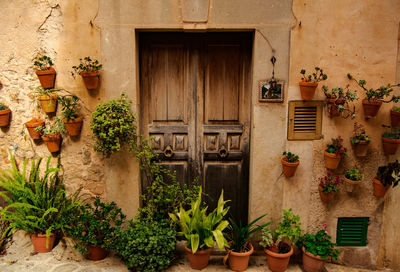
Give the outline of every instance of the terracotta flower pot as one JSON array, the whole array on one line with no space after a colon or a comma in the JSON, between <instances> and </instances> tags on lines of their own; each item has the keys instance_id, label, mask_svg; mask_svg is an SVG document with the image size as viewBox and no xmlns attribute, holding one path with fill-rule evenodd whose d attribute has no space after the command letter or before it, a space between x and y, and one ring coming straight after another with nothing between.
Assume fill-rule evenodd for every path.
<instances>
[{"instance_id":1,"label":"terracotta flower pot","mask_svg":"<svg viewBox=\"0 0 400 272\"><path fill-rule=\"evenodd\" d=\"M195 254L193 254L191 249L187 248L186 244L185 246L185 251L186 249L188 260L189 258L190 267L194 269L200 270L206 267L208 264L212 249L213 248L209 248L204 250L197 250Z\"/></svg>"},{"instance_id":2,"label":"terracotta flower pot","mask_svg":"<svg viewBox=\"0 0 400 272\"><path fill-rule=\"evenodd\" d=\"M387 191L390 187L388 184L388 186L384 186L377 178L376 176L373 180L373 186L374 190L373 194L378 197L384 197Z\"/></svg>"},{"instance_id":3,"label":"terracotta flower pot","mask_svg":"<svg viewBox=\"0 0 400 272\"><path fill-rule=\"evenodd\" d=\"M283 169L283 173L285 176L286 177L292 177L295 173L298 166L300 162L300 161L293 162L289 162L285 160L286 156L285 156L281 158L282 167Z\"/></svg>"},{"instance_id":4,"label":"terracotta flower pot","mask_svg":"<svg viewBox=\"0 0 400 272\"><path fill-rule=\"evenodd\" d=\"M326 168L331 169L337 169L341 159L341 155L339 154L329 153L325 151L324 154Z\"/></svg>"},{"instance_id":5,"label":"terracotta flower pot","mask_svg":"<svg viewBox=\"0 0 400 272\"><path fill-rule=\"evenodd\" d=\"M94 260L95 261L104 259L108 254L108 251L100 246L89 245L87 246L89 253L86 254L85 257L90 260Z\"/></svg>"},{"instance_id":6,"label":"terracotta flower pot","mask_svg":"<svg viewBox=\"0 0 400 272\"><path fill-rule=\"evenodd\" d=\"M44 253L49 252L52 250L54 243L55 239L55 235L53 234L52 233L48 239L46 236L46 234L32 234L31 236L31 240L34 247L34 250L39 253Z\"/></svg>"},{"instance_id":7,"label":"terracotta flower pot","mask_svg":"<svg viewBox=\"0 0 400 272\"><path fill-rule=\"evenodd\" d=\"M318 84L319 83L299 81L299 84L300 88L301 96L303 100L312 100L314 96L316 88L317 88Z\"/></svg>"},{"instance_id":8,"label":"terracotta flower pot","mask_svg":"<svg viewBox=\"0 0 400 272\"><path fill-rule=\"evenodd\" d=\"M346 191L349 192L353 192L354 188L362 182L363 182L363 180L357 181L352 180L345 177L344 178Z\"/></svg>"},{"instance_id":9,"label":"terracotta flower pot","mask_svg":"<svg viewBox=\"0 0 400 272\"><path fill-rule=\"evenodd\" d=\"M268 249L265 248L264 250L267 256L267 261L269 269L273 272L283 272L286 270L289 263L290 257L293 253L293 247L290 246L290 251L287 253L280 254L280 253L273 252L272 250Z\"/></svg>"},{"instance_id":10,"label":"terracotta flower pot","mask_svg":"<svg viewBox=\"0 0 400 272\"><path fill-rule=\"evenodd\" d=\"M56 112L57 100L57 94L52 94L51 96L47 95L39 96L37 98L40 103L43 110L46 114Z\"/></svg>"},{"instance_id":11,"label":"terracotta flower pot","mask_svg":"<svg viewBox=\"0 0 400 272\"><path fill-rule=\"evenodd\" d=\"M11 110L8 108L4 110L0 110L0 127L4 127L9 125L10 119Z\"/></svg>"},{"instance_id":12,"label":"terracotta flower pot","mask_svg":"<svg viewBox=\"0 0 400 272\"><path fill-rule=\"evenodd\" d=\"M326 99L327 107L329 115L329 117L336 117L340 116L340 112L338 106L344 104L344 100L340 99Z\"/></svg>"},{"instance_id":13,"label":"terracotta flower pot","mask_svg":"<svg viewBox=\"0 0 400 272\"><path fill-rule=\"evenodd\" d=\"M247 269L251 253L252 254L254 250L254 249L251 243L249 243L250 250L246 252L242 253L231 251L230 251L228 260L230 269L234 271L243 271Z\"/></svg>"},{"instance_id":14,"label":"terracotta flower pot","mask_svg":"<svg viewBox=\"0 0 400 272\"><path fill-rule=\"evenodd\" d=\"M385 155L392 155L396 153L398 146L398 145L400 142L400 140L398 139L394 139L386 138L382 137L381 140L382 140L382 144L383 150Z\"/></svg>"},{"instance_id":15,"label":"terracotta flower pot","mask_svg":"<svg viewBox=\"0 0 400 272\"><path fill-rule=\"evenodd\" d=\"M400 112L391 110L390 112L391 124L392 127L400 127Z\"/></svg>"},{"instance_id":16,"label":"terracotta flower pot","mask_svg":"<svg viewBox=\"0 0 400 272\"><path fill-rule=\"evenodd\" d=\"M54 133L56 134L47 134L42 136L43 141L45 142L50 153L58 152L60 150L61 140L61 135L58 133Z\"/></svg>"},{"instance_id":17,"label":"terracotta flower pot","mask_svg":"<svg viewBox=\"0 0 400 272\"><path fill-rule=\"evenodd\" d=\"M55 69L52 67L51 67L47 70L39 70L35 71L38 77L42 87L45 89L49 89L54 88L56 73Z\"/></svg>"},{"instance_id":18,"label":"terracotta flower pot","mask_svg":"<svg viewBox=\"0 0 400 272\"><path fill-rule=\"evenodd\" d=\"M309 252L306 252L304 248L305 247L302 248L303 254L303 267L306 272L319 272L323 271L325 262L320 256L316 256Z\"/></svg>"},{"instance_id":19,"label":"terracotta flower pot","mask_svg":"<svg viewBox=\"0 0 400 272\"><path fill-rule=\"evenodd\" d=\"M80 74L82 77L86 87L88 90L92 90L97 88L98 86L99 76L99 72L97 71L95 72L81 72Z\"/></svg>"},{"instance_id":20,"label":"terracotta flower pot","mask_svg":"<svg viewBox=\"0 0 400 272\"><path fill-rule=\"evenodd\" d=\"M360 157L365 157L367 155L369 142L365 141L360 141L360 142L356 144L352 144L353 151L355 156Z\"/></svg>"},{"instance_id":21,"label":"terracotta flower pot","mask_svg":"<svg viewBox=\"0 0 400 272\"><path fill-rule=\"evenodd\" d=\"M369 101L365 99L363 99L362 102L364 113L365 118L368 119L376 116L382 104L382 101Z\"/></svg>"},{"instance_id":22,"label":"terracotta flower pot","mask_svg":"<svg viewBox=\"0 0 400 272\"><path fill-rule=\"evenodd\" d=\"M322 188L323 187L319 186L318 187L320 198L322 202L327 203L331 202L334 198L335 194L335 192L331 192L327 193L322 192Z\"/></svg>"},{"instance_id":23,"label":"terracotta flower pot","mask_svg":"<svg viewBox=\"0 0 400 272\"><path fill-rule=\"evenodd\" d=\"M41 119L37 119L35 118L25 123L25 127L26 126L31 138L35 140L40 139L41 139L41 132L35 130L36 128L40 126L44 127L45 125L45 121Z\"/></svg>"},{"instance_id":24,"label":"terracotta flower pot","mask_svg":"<svg viewBox=\"0 0 400 272\"><path fill-rule=\"evenodd\" d=\"M65 125L65 127L67 131L70 136L77 136L80 134L83 122L82 117L79 117L73 120L68 120L64 119L63 121Z\"/></svg>"}]
</instances>

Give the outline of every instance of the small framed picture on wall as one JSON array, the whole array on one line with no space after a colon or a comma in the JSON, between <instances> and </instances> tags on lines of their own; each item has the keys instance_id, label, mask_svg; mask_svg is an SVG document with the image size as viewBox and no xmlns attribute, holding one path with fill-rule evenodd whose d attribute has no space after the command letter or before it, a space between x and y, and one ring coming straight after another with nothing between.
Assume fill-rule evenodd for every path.
<instances>
[{"instance_id":1,"label":"small framed picture on wall","mask_svg":"<svg viewBox=\"0 0 400 272\"><path fill-rule=\"evenodd\" d=\"M284 90L284 81L280 80L271 79L269 80L263 80L259 82L259 101L262 102L276 102L281 103L283 102Z\"/></svg>"}]
</instances>

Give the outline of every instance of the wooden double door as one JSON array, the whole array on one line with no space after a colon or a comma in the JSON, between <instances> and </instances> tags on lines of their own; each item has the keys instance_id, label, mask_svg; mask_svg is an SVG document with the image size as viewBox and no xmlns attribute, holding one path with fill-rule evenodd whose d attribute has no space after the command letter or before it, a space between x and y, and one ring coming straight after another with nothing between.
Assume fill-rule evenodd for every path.
<instances>
[{"instance_id":1,"label":"wooden double door","mask_svg":"<svg viewBox=\"0 0 400 272\"><path fill-rule=\"evenodd\" d=\"M141 133L153 138L152 143L154 150L159 153L163 165L177 174L177 179L182 183L189 183L197 178L207 196L206 202L213 208L223 188L224 198L230 200L231 214L236 220L247 222L248 210L249 160L250 134L251 72L251 54L253 33L240 32L224 33L150 33L139 33L140 53L140 103ZM147 185L143 179L142 186Z\"/></svg>"}]
</instances>

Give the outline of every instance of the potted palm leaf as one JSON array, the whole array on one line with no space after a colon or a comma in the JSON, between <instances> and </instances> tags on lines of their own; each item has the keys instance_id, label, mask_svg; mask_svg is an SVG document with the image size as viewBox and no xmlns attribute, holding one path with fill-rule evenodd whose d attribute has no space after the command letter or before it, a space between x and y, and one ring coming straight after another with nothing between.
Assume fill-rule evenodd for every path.
<instances>
[{"instance_id":1,"label":"potted palm leaf","mask_svg":"<svg viewBox=\"0 0 400 272\"><path fill-rule=\"evenodd\" d=\"M100 64L98 60L93 60L89 57L85 57L84 59L80 58L80 64L77 66L72 66L73 70L72 74L75 78L76 73L77 74L81 75L84 81L86 88L89 90L97 89L100 76L100 71L102 68L102 64Z\"/></svg>"},{"instance_id":2,"label":"potted palm leaf","mask_svg":"<svg viewBox=\"0 0 400 272\"><path fill-rule=\"evenodd\" d=\"M53 67L53 63L50 57L49 57L45 55L43 56L39 56L35 59L34 63L34 67L36 70L35 72L38 77L41 84L42 88L46 89L50 89L54 88L56 73L55 69Z\"/></svg>"},{"instance_id":3,"label":"potted palm leaf","mask_svg":"<svg viewBox=\"0 0 400 272\"><path fill-rule=\"evenodd\" d=\"M62 114L64 118L63 121L65 125L66 130L70 136L77 136L80 134L83 122L82 117L78 115L77 110L79 99L76 95L64 95L66 96L61 96L58 98L59 104L60 102Z\"/></svg>"}]
</instances>

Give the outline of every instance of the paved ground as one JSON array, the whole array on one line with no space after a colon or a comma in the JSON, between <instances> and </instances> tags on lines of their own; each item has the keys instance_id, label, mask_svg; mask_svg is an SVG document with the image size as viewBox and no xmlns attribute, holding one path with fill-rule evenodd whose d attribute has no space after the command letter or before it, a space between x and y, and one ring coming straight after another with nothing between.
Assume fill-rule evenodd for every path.
<instances>
[{"instance_id":1,"label":"paved ground","mask_svg":"<svg viewBox=\"0 0 400 272\"><path fill-rule=\"evenodd\" d=\"M89 261L82 257L80 253L72 248L70 242L60 242L51 252L36 254L33 249L29 237L22 232L18 232L14 235L15 241L7 249L7 253L0 257L0 272L95 272L129 272L122 261L116 256L110 256L101 261ZM267 266L265 257L261 256L252 256L248 272L253 272L270 271ZM199 271L190 269L185 257L181 255L166 272ZM222 260L223 256L213 256L208 267L202 270L208 272L231 271L222 265ZM325 265L327 272L366 272L372 270L366 270L346 267L330 264ZM299 265L295 264L291 264L287 271L290 272L301 272L303 271Z\"/></svg>"}]
</instances>

